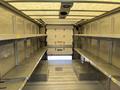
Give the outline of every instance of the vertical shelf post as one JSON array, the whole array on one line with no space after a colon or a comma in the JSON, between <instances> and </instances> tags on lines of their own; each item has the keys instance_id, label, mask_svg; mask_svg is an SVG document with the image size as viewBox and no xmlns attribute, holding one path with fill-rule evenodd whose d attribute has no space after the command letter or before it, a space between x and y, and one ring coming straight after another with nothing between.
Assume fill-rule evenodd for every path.
<instances>
[{"instance_id":1,"label":"vertical shelf post","mask_svg":"<svg viewBox=\"0 0 120 90\"><path fill-rule=\"evenodd\" d=\"M112 60L113 50L113 40L111 40L111 44L109 48L109 64L112 64Z\"/></svg>"},{"instance_id":2,"label":"vertical shelf post","mask_svg":"<svg viewBox=\"0 0 120 90\"><path fill-rule=\"evenodd\" d=\"M19 65L19 61L18 56L19 55L18 50L18 44L17 46L18 42L16 39L14 42L14 49L15 61L16 65Z\"/></svg>"},{"instance_id":3,"label":"vertical shelf post","mask_svg":"<svg viewBox=\"0 0 120 90\"><path fill-rule=\"evenodd\" d=\"M25 59L28 58L27 53L27 39L24 39L24 43L25 55Z\"/></svg>"}]
</instances>

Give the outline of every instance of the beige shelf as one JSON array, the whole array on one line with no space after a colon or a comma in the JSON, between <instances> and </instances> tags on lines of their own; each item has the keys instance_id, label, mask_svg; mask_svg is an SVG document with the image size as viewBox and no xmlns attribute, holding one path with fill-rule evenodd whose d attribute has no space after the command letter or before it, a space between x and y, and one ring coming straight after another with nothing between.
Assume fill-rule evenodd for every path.
<instances>
[{"instance_id":1,"label":"beige shelf","mask_svg":"<svg viewBox=\"0 0 120 90\"><path fill-rule=\"evenodd\" d=\"M4 87L7 87L4 89L0 89L3 90L22 90L25 85L27 81L26 79L24 80L19 80L13 81L5 82Z\"/></svg>"},{"instance_id":2,"label":"beige shelf","mask_svg":"<svg viewBox=\"0 0 120 90\"><path fill-rule=\"evenodd\" d=\"M43 48L41 49L32 56L23 62L18 66L15 67L11 70L5 75L1 78L4 80L5 80L5 86L8 87L4 90L21 90L23 88L27 81L30 77L33 72L39 63L43 56L47 50L46 46L45 48Z\"/></svg>"},{"instance_id":3,"label":"beige shelf","mask_svg":"<svg viewBox=\"0 0 120 90\"><path fill-rule=\"evenodd\" d=\"M115 83L120 86L120 69L112 65L107 63L98 57L95 56L89 53L78 48L73 49L78 53L84 57L85 57L86 61L91 63L91 65L92 65L102 72L103 73L108 77L112 79L111 80Z\"/></svg>"},{"instance_id":4,"label":"beige shelf","mask_svg":"<svg viewBox=\"0 0 120 90\"><path fill-rule=\"evenodd\" d=\"M0 41L9 40L23 39L28 38L41 37L46 37L48 35L44 34L0 34Z\"/></svg>"},{"instance_id":5,"label":"beige shelf","mask_svg":"<svg viewBox=\"0 0 120 90\"><path fill-rule=\"evenodd\" d=\"M72 36L83 37L90 37L97 38L101 38L114 39L120 39L120 34L110 34L106 35L102 34L75 34Z\"/></svg>"},{"instance_id":6,"label":"beige shelf","mask_svg":"<svg viewBox=\"0 0 120 90\"><path fill-rule=\"evenodd\" d=\"M114 76L110 78L112 79L111 80L115 83L120 86L120 76Z\"/></svg>"}]
</instances>

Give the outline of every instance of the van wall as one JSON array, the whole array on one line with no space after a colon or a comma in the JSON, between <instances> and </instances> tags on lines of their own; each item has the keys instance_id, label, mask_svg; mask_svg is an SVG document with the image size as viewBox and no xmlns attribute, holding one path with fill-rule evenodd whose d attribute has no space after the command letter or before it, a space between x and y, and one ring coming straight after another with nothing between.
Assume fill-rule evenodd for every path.
<instances>
[{"instance_id":1,"label":"van wall","mask_svg":"<svg viewBox=\"0 0 120 90\"><path fill-rule=\"evenodd\" d=\"M117 67L120 68L120 58L119 60L120 56L120 40L113 39L113 40L104 39L103 41L103 39L99 39L99 40L96 38L97 39L89 38L91 40L88 45L90 46L91 50L89 50L90 53L94 53L93 54L98 52L98 56L104 60L109 63L111 63ZM96 34L101 35L107 35L105 36L109 35L107 36L111 35L115 35L120 34L120 13L117 13L112 15L99 19L84 25L81 27L83 34L87 34L89 35L93 34L96 35L94 34L98 35ZM97 47L98 43L100 43L99 46L99 52L96 47ZM93 41L98 40L95 42ZM95 47L96 49L96 50L94 49ZM93 51L95 52L92 52Z\"/></svg>"},{"instance_id":2,"label":"van wall","mask_svg":"<svg viewBox=\"0 0 120 90\"><path fill-rule=\"evenodd\" d=\"M24 40L20 40L16 42L12 41L1 41L0 44L0 78L11 69L17 64L21 63L25 58L25 53L27 50L27 56L31 56L29 55L33 52L34 48L34 45L33 47L32 42L35 40L28 39L26 45L27 45L25 49L25 42ZM8 9L4 7L1 4L0 7L0 36L4 35L8 37L8 39L10 35L16 34L18 37L24 34L38 34L39 32L39 26L36 24L24 18L17 14L12 12ZM15 47L18 47L18 61L16 62L15 57L16 53L15 51Z\"/></svg>"},{"instance_id":3,"label":"van wall","mask_svg":"<svg viewBox=\"0 0 120 90\"><path fill-rule=\"evenodd\" d=\"M119 69L120 69L120 40L118 39L114 39L98 38L82 37L77 37L73 40L75 40L75 42L79 42L76 47L78 47L93 55L98 57L102 59L99 60L102 60L110 64ZM120 12L118 13L104 17L100 19L94 21L84 25L78 28L81 28L78 31L79 34L94 35L98 35L113 36L118 34L119 37L120 34ZM116 84L112 82L111 85L111 90L119 90L119 88ZM107 81L104 83L108 83ZM107 88L109 88L108 86Z\"/></svg>"},{"instance_id":4,"label":"van wall","mask_svg":"<svg viewBox=\"0 0 120 90\"><path fill-rule=\"evenodd\" d=\"M71 55L72 53L72 46L73 38L72 40L73 30L73 26L69 26L59 25L48 25L47 28L47 36L48 34L47 39L47 44L49 48L48 53L48 55Z\"/></svg>"},{"instance_id":5,"label":"van wall","mask_svg":"<svg viewBox=\"0 0 120 90\"><path fill-rule=\"evenodd\" d=\"M111 34L116 34L114 35L119 34L120 34L120 20L119 16L120 18L120 13L117 13L112 15L99 19L87 24L82 26L83 28L83 33L86 34L102 34L106 35Z\"/></svg>"}]
</instances>

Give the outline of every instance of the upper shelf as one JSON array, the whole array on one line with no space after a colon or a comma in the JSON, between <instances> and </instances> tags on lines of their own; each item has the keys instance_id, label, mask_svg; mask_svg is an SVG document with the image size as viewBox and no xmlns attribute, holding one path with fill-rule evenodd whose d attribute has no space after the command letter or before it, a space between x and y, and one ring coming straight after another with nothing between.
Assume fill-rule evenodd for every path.
<instances>
[{"instance_id":1,"label":"upper shelf","mask_svg":"<svg viewBox=\"0 0 120 90\"><path fill-rule=\"evenodd\" d=\"M74 34L74 36L83 37L88 37L97 38L101 38L114 39L120 39L120 34L110 34L106 35L102 34Z\"/></svg>"},{"instance_id":2,"label":"upper shelf","mask_svg":"<svg viewBox=\"0 0 120 90\"><path fill-rule=\"evenodd\" d=\"M103 73L110 78L111 78L111 80L115 83L120 86L120 79L119 79L115 77L120 77L120 72L119 68L117 68L114 66L104 61L98 57L91 54L85 51L80 49L81 48L75 48L74 50L78 53L84 57L85 57L86 61L91 63L91 65L92 65L102 72Z\"/></svg>"},{"instance_id":3,"label":"upper shelf","mask_svg":"<svg viewBox=\"0 0 120 90\"><path fill-rule=\"evenodd\" d=\"M42 48L29 58L28 59L23 61L20 65L15 67L11 70L5 75L1 78L5 81L5 85L3 85L7 88L4 90L22 90L22 89L26 83L27 81L30 77L33 72L39 63L43 56L47 50L46 46L45 48Z\"/></svg>"},{"instance_id":4,"label":"upper shelf","mask_svg":"<svg viewBox=\"0 0 120 90\"><path fill-rule=\"evenodd\" d=\"M44 37L48 35L45 34L0 34L0 41L11 40L23 39L30 38L40 37Z\"/></svg>"}]
</instances>

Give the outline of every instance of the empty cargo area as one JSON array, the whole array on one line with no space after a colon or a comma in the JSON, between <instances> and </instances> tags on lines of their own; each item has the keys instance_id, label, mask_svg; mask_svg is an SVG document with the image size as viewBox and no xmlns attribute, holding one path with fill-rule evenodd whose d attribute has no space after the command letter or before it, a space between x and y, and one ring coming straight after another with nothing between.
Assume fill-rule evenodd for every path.
<instances>
[{"instance_id":1,"label":"empty cargo area","mask_svg":"<svg viewBox=\"0 0 120 90\"><path fill-rule=\"evenodd\" d=\"M47 80L42 81L44 80L40 78L36 79L32 80L29 82L27 84L24 88L23 90L42 90L40 89L45 90L104 90L103 86L102 85L98 80L97 75L93 69L88 67L90 66L86 64L85 66L80 63L80 60L72 60L74 61L69 61L69 63L66 63L66 61L62 61L63 63L62 64L58 64L58 63L57 64L52 62L52 63L47 62L45 61L48 65L49 73L45 73L47 74L45 75ZM39 77L42 77L42 73L40 75L39 73ZM61 62L61 61L58 61L57 59L57 62ZM36 78L36 76L32 76L34 77ZM42 67L47 67L45 66L44 66Z\"/></svg>"},{"instance_id":2,"label":"empty cargo area","mask_svg":"<svg viewBox=\"0 0 120 90\"><path fill-rule=\"evenodd\" d=\"M0 0L0 90L120 90L120 0Z\"/></svg>"}]
</instances>

